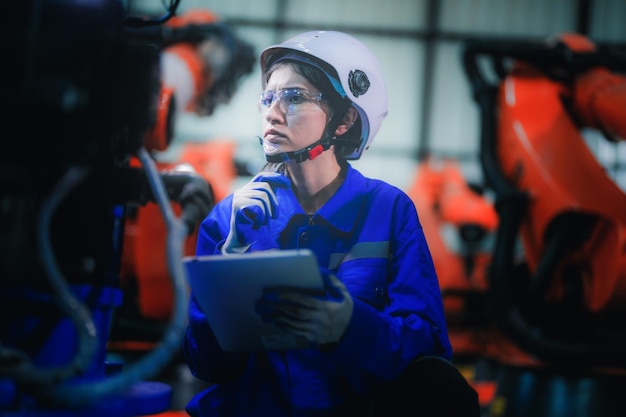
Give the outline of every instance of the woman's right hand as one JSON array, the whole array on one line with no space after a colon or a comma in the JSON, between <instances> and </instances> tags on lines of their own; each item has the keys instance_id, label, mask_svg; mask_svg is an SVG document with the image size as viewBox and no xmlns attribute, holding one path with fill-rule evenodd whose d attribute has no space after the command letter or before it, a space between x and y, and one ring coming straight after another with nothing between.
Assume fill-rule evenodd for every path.
<instances>
[{"instance_id":1,"label":"woman's right hand","mask_svg":"<svg viewBox=\"0 0 626 417\"><path fill-rule=\"evenodd\" d=\"M278 205L273 186L289 187L289 180L283 175L278 173L264 172L258 174L249 182L233 193L231 220L229 233L222 249L222 253L243 253L254 243L261 243L265 249L278 248L277 244L270 234L267 227L269 220L278 217Z\"/></svg>"}]
</instances>

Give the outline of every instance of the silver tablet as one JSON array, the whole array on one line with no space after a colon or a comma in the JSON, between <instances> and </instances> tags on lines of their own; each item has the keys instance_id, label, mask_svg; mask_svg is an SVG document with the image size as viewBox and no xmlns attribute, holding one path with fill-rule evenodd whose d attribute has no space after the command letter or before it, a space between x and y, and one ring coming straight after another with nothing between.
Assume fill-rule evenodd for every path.
<instances>
[{"instance_id":1,"label":"silver tablet","mask_svg":"<svg viewBox=\"0 0 626 417\"><path fill-rule=\"evenodd\" d=\"M237 352L271 349L286 349L305 348L310 346L306 339L292 334L278 327L274 324L262 321L255 308L257 302L265 290L283 287L297 288L322 294L324 290L323 280L314 253L307 249L294 249L292 250L270 250L242 254L190 256L184 258L184 263L189 283L195 297L203 311L222 349L226 351Z\"/></svg>"}]
</instances>

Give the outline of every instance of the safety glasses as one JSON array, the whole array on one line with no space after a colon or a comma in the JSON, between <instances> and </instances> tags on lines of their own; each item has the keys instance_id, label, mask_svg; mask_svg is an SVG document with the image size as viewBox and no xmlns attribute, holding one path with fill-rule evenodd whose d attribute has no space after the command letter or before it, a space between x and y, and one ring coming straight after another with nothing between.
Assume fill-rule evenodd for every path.
<instances>
[{"instance_id":1,"label":"safety glasses","mask_svg":"<svg viewBox=\"0 0 626 417\"><path fill-rule=\"evenodd\" d=\"M319 105L322 98L322 94L310 94L307 90L299 88L289 88L276 91L266 90L262 91L259 101L259 106L261 110L266 111L278 100L280 110L287 115L292 115L302 112L320 109Z\"/></svg>"}]
</instances>

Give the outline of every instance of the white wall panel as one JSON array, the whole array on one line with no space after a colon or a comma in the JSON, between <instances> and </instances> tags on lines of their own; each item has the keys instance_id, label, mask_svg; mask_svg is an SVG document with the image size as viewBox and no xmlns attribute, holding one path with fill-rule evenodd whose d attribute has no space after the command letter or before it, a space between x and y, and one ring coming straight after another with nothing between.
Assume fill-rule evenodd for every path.
<instances>
[{"instance_id":1,"label":"white wall panel","mask_svg":"<svg viewBox=\"0 0 626 417\"><path fill-rule=\"evenodd\" d=\"M431 152L449 155L478 153L479 144L479 110L472 97L469 83L462 66L461 59L462 48L459 42L443 42L438 45L436 50L434 82L431 111L431 123L428 135Z\"/></svg>"},{"instance_id":2,"label":"white wall panel","mask_svg":"<svg viewBox=\"0 0 626 417\"><path fill-rule=\"evenodd\" d=\"M211 10L223 19L241 18L250 19L259 19L266 20L275 18L281 0L181 0L179 11L185 11L191 8L203 8ZM154 3L160 3L160 1L154 1Z\"/></svg>"},{"instance_id":3,"label":"white wall panel","mask_svg":"<svg viewBox=\"0 0 626 417\"><path fill-rule=\"evenodd\" d=\"M563 31L574 31L576 21L576 1L570 0L442 0L441 21L440 30L467 33L512 36L548 36Z\"/></svg>"},{"instance_id":4,"label":"white wall panel","mask_svg":"<svg viewBox=\"0 0 626 417\"><path fill-rule=\"evenodd\" d=\"M590 36L599 41L626 42L626 1L622 0L596 0L591 13Z\"/></svg>"},{"instance_id":5,"label":"white wall panel","mask_svg":"<svg viewBox=\"0 0 626 417\"><path fill-rule=\"evenodd\" d=\"M289 0L285 17L290 21L314 24L352 26L363 26L398 29L420 29L424 27L425 21L425 10L426 0L393 0L389 1L371 0Z\"/></svg>"},{"instance_id":6,"label":"white wall panel","mask_svg":"<svg viewBox=\"0 0 626 417\"><path fill-rule=\"evenodd\" d=\"M412 156L417 148L419 132L421 125L419 118L422 104L422 88L423 68L421 64L423 60L423 45L412 40L406 39L378 38L359 35L358 38L371 48L373 52L380 60L386 81L389 101L389 113L382 126L370 150L372 152L387 152L391 151Z\"/></svg>"}]
</instances>

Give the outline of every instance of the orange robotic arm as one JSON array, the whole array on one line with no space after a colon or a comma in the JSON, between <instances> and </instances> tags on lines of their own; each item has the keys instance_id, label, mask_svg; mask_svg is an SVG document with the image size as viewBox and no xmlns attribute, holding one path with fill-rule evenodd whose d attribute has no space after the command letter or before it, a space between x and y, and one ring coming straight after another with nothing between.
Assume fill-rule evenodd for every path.
<instances>
[{"instance_id":1,"label":"orange robotic arm","mask_svg":"<svg viewBox=\"0 0 626 417\"><path fill-rule=\"evenodd\" d=\"M576 116L584 126L599 129L611 140L626 140L626 117L624 117L624 109L626 109L626 76L611 71L604 66L596 66L575 76L571 87L573 99L573 109ZM574 53L593 54L597 52L597 46L589 39L579 34L571 33L560 34L557 39L564 44Z\"/></svg>"},{"instance_id":2,"label":"orange robotic arm","mask_svg":"<svg viewBox=\"0 0 626 417\"><path fill-rule=\"evenodd\" d=\"M626 61L621 56L604 51L581 35L567 34L549 42L526 41L469 41L463 55L466 73L473 87L474 97L481 109L481 162L487 183L496 193L496 207L500 218L490 272L490 283L496 318L512 339L525 350L544 360L601 366L626 366L626 329L621 325L626 319L624 296L626 290L626 195L610 178L585 143L580 131L584 126L599 129L614 140L626 137L626 78L622 75L626 69ZM495 85L484 76L486 66L478 66L479 59L489 59L500 81ZM523 249L522 258L517 251L519 242Z\"/></svg>"},{"instance_id":3,"label":"orange robotic arm","mask_svg":"<svg viewBox=\"0 0 626 417\"><path fill-rule=\"evenodd\" d=\"M606 68L595 68L576 78L575 84L573 89L575 110L585 125L599 129L611 140L626 140L626 118L624 114L626 107L626 76L619 75L612 73Z\"/></svg>"}]
</instances>

